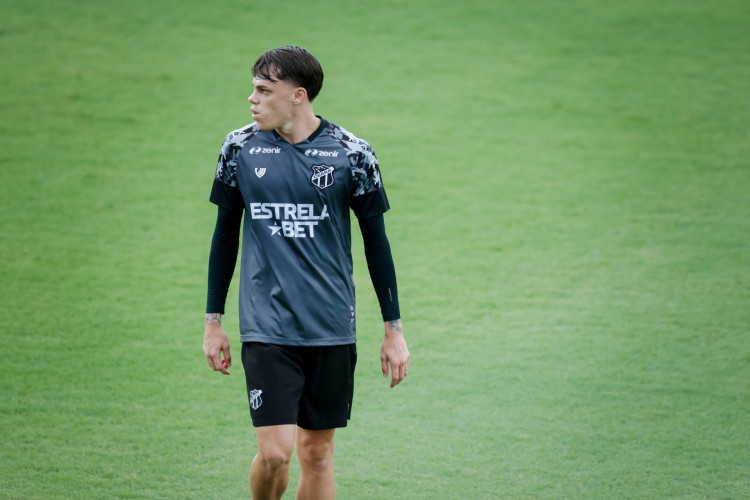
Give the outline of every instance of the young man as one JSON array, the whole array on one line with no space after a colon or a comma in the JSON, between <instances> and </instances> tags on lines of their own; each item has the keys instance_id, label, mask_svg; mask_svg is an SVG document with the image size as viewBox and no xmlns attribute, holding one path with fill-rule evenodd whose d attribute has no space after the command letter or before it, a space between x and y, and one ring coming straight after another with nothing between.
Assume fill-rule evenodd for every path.
<instances>
[{"instance_id":1,"label":"young man","mask_svg":"<svg viewBox=\"0 0 750 500\"><path fill-rule=\"evenodd\" d=\"M386 327L380 354L383 376L390 374L393 388L408 374L409 356L400 321L395 272L382 216L389 208L375 155L368 143L314 114L312 103L322 86L323 72L316 58L300 47L285 47L262 53L253 67L253 92L249 99L254 123L230 133L223 142L210 199L219 209L210 252L207 314L205 320L204 351L210 368L226 375L232 363L228 338L220 323L227 292L236 261L243 210L244 220L240 282L240 331L250 410L259 448L250 468L250 488L254 499L280 499L288 484L288 467L295 445L301 468L297 499L332 499L336 495L332 462L335 428L346 426L351 412L354 367L356 362L355 302L350 241L350 209L357 215L364 242L366 259Z\"/></svg>"}]
</instances>

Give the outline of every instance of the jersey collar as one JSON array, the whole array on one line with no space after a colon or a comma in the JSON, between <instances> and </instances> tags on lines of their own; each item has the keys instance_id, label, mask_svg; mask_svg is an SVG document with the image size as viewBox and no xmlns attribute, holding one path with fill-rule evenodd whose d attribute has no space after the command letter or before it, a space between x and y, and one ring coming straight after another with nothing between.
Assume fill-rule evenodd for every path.
<instances>
[{"instance_id":1,"label":"jersey collar","mask_svg":"<svg viewBox=\"0 0 750 500\"><path fill-rule=\"evenodd\" d=\"M307 139L302 141L296 144L311 143L319 136L326 127L328 123L325 119L318 115L315 116L320 118L320 122L319 126ZM272 130L273 133L276 140L286 141L276 130Z\"/></svg>"}]
</instances>

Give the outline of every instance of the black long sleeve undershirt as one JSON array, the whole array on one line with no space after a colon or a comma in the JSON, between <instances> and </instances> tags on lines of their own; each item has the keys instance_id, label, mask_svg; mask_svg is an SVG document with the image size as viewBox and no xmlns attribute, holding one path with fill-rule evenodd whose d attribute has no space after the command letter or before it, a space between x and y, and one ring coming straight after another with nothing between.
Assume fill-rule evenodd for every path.
<instances>
[{"instance_id":1,"label":"black long sleeve undershirt","mask_svg":"<svg viewBox=\"0 0 750 500\"><path fill-rule=\"evenodd\" d=\"M213 235L209 259L207 303L207 313L220 313L224 315L226 298L235 267L239 246L239 237L243 211L231 210L219 206L215 230ZM363 239L366 259L371 278L379 303L384 321L392 321L400 318L395 270L389 243L385 231L383 215L379 215L358 220Z\"/></svg>"},{"instance_id":2,"label":"black long sleeve undershirt","mask_svg":"<svg viewBox=\"0 0 750 500\"><path fill-rule=\"evenodd\" d=\"M400 314L395 270L390 247L385 231L383 214L375 216L359 219L359 224L363 239L366 259L370 275L379 303L383 320L388 321L400 319Z\"/></svg>"},{"instance_id":3,"label":"black long sleeve undershirt","mask_svg":"<svg viewBox=\"0 0 750 500\"><path fill-rule=\"evenodd\" d=\"M208 274L207 313L219 313L224 314L226 298L233 274L236 262L239 246L240 229L243 212L239 210L229 210L219 205L215 230L213 235L209 259Z\"/></svg>"}]
</instances>

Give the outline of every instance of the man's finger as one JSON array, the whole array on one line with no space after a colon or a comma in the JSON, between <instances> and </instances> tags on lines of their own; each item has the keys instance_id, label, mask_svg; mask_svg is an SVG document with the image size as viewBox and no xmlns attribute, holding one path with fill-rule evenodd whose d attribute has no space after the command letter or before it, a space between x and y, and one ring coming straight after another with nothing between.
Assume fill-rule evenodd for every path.
<instances>
[{"instance_id":1,"label":"man's finger","mask_svg":"<svg viewBox=\"0 0 750 500\"><path fill-rule=\"evenodd\" d=\"M208 364L211 369L216 370L215 365L213 360L213 356L210 352L207 346L204 343L204 354L206 358Z\"/></svg>"},{"instance_id":2,"label":"man's finger","mask_svg":"<svg viewBox=\"0 0 750 500\"><path fill-rule=\"evenodd\" d=\"M228 368L228 366L226 366L227 358L225 357L224 359L220 359L219 354L217 354L215 358L215 366L216 366L215 370L220 372L226 375L230 375L226 368Z\"/></svg>"},{"instance_id":3,"label":"man's finger","mask_svg":"<svg viewBox=\"0 0 750 500\"><path fill-rule=\"evenodd\" d=\"M231 357L226 357L221 360L221 351L214 354L206 354L207 361L210 367L213 371L219 371L224 374L229 375L229 373L226 368L229 368L231 365Z\"/></svg>"},{"instance_id":4,"label":"man's finger","mask_svg":"<svg viewBox=\"0 0 750 500\"><path fill-rule=\"evenodd\" d=\"M387 377L389 373L389 367L387 359L383 358L381 358L381 367L383 375L383 378L387 378Z\"/></svg>"},{"instance_id":5,"label":"man's finger","mask_svg":"<svg viewBox=\"0 0 750 500\"><path fill-rule=\"evenodd\" d=\"M208 357L209 364L211 368L215 371L219 371L220 360L219 356L216 354L210 354Z\"/></svg>"},{"instance_id":6,"label":"man's finger","mask_svg":"<svg viewBox=\"0 0 750 500\"><path fill-rule=\"evenodd\" d=\"M392 388L399 384L403 380L405 376L405 367L402 363L396 366L392 365L391 367L392 371L392 379L390 387Z\"/></svg>"}]
</instances>

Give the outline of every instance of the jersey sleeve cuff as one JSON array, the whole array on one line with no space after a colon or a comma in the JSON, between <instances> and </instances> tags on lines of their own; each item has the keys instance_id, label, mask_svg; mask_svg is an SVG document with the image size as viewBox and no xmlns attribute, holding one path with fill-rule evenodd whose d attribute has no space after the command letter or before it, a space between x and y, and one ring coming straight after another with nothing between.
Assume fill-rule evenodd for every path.
<instances>
[{"instance_id":1,"label":"jersey sleeve cuff","mask_svg":"<svg viewBox=\"0 0 750 500\"><path fill-rule=\"evenodd\" d=\"M237 211L238 210L243 210L245 205L242 195L239 189L229 186L218 179L214 179L209 199L210 202L229 210Z\"/></svg>"}]
</instances>

